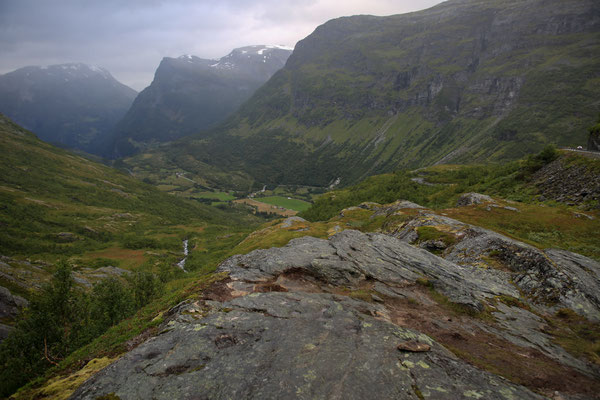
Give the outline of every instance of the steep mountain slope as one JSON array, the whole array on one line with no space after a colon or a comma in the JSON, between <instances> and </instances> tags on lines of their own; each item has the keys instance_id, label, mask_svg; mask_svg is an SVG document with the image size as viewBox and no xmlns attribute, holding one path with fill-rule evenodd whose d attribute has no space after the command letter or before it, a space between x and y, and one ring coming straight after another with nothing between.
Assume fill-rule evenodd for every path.
<instances>
[{"instance_id":1,"label":"steep mountain slope","mask_svg":"<svg viewBox=\"0 0 600 400\"><path fill-rule=\"evenodd\" d=\"M343 183L354 182L367 175L392 170L401 166L414 167L439 163L513 159L538 150L548 141L560 145L578 145L587 142L586 130L599 111L600 79L599 50L600 4L592 0L544 0L510 1L452 0L421 12L386 17L356 16L329 21L297 45L286 66L255 94L228 123L215 130L210 141L205 137L187 140L159 150L155 155L165 165L175 165L184 170L201 175L206 165L249 175L262 183L295 183L325 185L340 176Z\"/></svg>"},{"instance_id":2,"label":"steep mountain slope","mask_svg":"<svg viewBox=\"0 0 600 400\"><path fill-rule=\"evenodd\" d=\"M141 92L124 118L117 126L113 146L114 155L119 156L130 154L141 143L170 141L208 128L223 120L234 111L277 71L282 68L292 50L279 46L257 45L234 49L231 53L218 60L208 60L189 55L173 58L166 57L161 61L152 84Z\"/></svg>"},{"instance_id":3,"label":"steep mountain slope","mask_svg":"<svg viewBox=\"0 0 600 400\"><path fill-rule=\"evenodd\" d=\"M106 140L106 136L127 111L137 93L132 89L115 80L107 70L83 64L64 64L45 67L25 67L0 76L0 111L23 126L37 133L43 140L63 146L83 150L97 155L98 144Z\"/></svg>"}]
</instances>

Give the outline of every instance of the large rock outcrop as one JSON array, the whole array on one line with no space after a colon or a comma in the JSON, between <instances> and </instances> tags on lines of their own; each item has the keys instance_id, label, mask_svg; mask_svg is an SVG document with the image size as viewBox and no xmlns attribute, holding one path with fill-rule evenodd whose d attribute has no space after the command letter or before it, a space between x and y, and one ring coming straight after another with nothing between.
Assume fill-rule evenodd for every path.
<instances>
[{"instance_id":1,"label":"large rock outcrop","mask_svg":"<svg viewBox=\"0 0 600 400\"><path fill-rule=\"evenodd\" d=\"M345 297L310 293L257 293L224 303L208 304L206 317L196 320L181 317L171 321L163 334L139 347L89 381L74 394L73 399L94 399L101 395L113 392L122 399L252 399L257 398L298 399L418 399L419 395L434 399L463 398L471 396L489 399L540 399L538 395L464 363L427 336L411 330L400 328L376 316L385 309ZM432 346L429 352L401 352L396 349L399 343L415 340ZM185 308L191 315L198 310L189 305Z\"/></svg>"},{"instance_id":2,"label":"large rock outcrop","mask_svg":"<svg viewBox=\"0 0 600 400\"><path fill-rule=\"evenodd\" d=\"M443 251L442 257L406 242L404 232L424 224L405 224L385 234L346 230L326 240L309 237L294 239L286 246L230 257L217 269L229 277L208 289L201 299L186 301L170 311L158 334L91 378L74 393L72 399L94 399L111 393L122 399L156 398L209 399L249 398L398 399L447 399L470 398L501 399L542 399L530 389L559 399L598 398L600 370L585 359L575 357L556 344L548 330L543 312L549 308L545 300L521 294L522 287L513 283L515 274L524 274L558 287L568 283L570 289L554 299L565 307L573 306L568 300L587 301L592 317L597 310L594 294L599 292L597 263L584 257L561 251L536 252L533 248L488 231L467 233L475 228L447 218L446 225L454 224L460 241ZM473 260L458 257L460 244L466 253L482 246L483 251L521 246L513 250L532 263L515 263L515 268L482 268ZM466 362L466 358L480 367L491 361L493 370L511 378L513 382ZM416 208L415 222L429 210ZM541 257L549 263L538 267ZM545 274L547 267L559 272ZM498 299L514 299L506 304Z\"/></svg>"}]
</instances>

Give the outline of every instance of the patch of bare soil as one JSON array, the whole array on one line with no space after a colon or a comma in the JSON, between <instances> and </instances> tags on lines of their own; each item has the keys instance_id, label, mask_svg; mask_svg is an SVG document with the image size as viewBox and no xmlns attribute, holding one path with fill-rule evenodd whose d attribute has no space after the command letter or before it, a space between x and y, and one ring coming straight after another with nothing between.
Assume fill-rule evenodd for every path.
<instances>
[{"instance_id":1,"label":"patch of bare soil","mask_svg":"<svg viewBox=\"0 0 600 400\"><path fill-rule=\"evenodd\" d=\"M499 337L483 331L476 325L487 322L479 320L475 321L470 317L454 314L434 302L423 304L407 299L394 299L386 298L385 303L393 323L425 333L447 348L460 358L480 368L501 376L546 396L553 397L555 392L583 395L591 399L600 399L600 382L599 382L553 360L536 349L521 347ZM415 292L415 298L428 295L425 289L416 286L408 289Z\"/></svg>"},{"instance_id":2,"label":"patch of bare soil","mask_svg":"<svg viewBox=\"0 0 600 400\"><path fill-rule=\"evenodd\" d=\"M281 215L287 217L296 215L298 212L294 210L291 210L275 206L270 204L264 203L251 199L240 199L233 202L239 203L246 204L256 208L258 212L263 212Z\"/></svg>"}]
</instances>

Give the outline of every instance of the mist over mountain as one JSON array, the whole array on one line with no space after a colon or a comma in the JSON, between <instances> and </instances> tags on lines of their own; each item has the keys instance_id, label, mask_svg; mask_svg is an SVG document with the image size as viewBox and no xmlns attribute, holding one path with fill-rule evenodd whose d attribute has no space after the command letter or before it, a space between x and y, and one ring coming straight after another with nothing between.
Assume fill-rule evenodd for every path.
<instances>
[{"instance_id":1,"label":"mist over mountain","mask_svg":"<svg viewBox=\"0 0 600 400\"><path fill-rule=\"evenodd\" d=\"M66 147L77 149L97 154L97 144L106 140L106 136L127 111L135 97L137 92L117 81L106 69L79 63L73 63L43 67L31 66L22 68L0 76L0 111L28 129L32 130L43 140Z\"/></svg>"},{"instance_id":2,"label":"mist over mountain","mask_svg":"<svg viewBox=\"0 0 600 400\"><path fill-rule=\"evenodd\" d=\"M254 45L235 49L230 53L218 60L203 59L190 55L184 55L177 58L164 57L156 72L153 82L138 95L131 108L116 128L110 153L114 156L128 155L148 143L170 141L209 128L222 121L234 111L277 71L282 68L291 53L291 49L279 46L263 45Z\"/></svg>"},{"instance_id":3,"label":"mist over mountain","mask_svg":"<svg viewBox=\"0 0 600 400\"><path fill-rule=\"evenodd\" d=\"M599 53L600 3L590 0L566 1L554 0L500 1L456 0L419 12L385 17L357 16L334 19L317 28L314 33L298 43L286 66L272 77L227 123L214 130L211 141L204 136L161 148L156 154L164 163L201 175L207 165L246 174L258 182L327 185L339 176L345 182L355 182L369 175L406 167L417 167L439 163L481 162L515 159L540 150L547 142L565 147L587 143L587 128L595 119L600 109L596 100L600 95L600 58L593 56Z\"/></svg>"}]
</instances>

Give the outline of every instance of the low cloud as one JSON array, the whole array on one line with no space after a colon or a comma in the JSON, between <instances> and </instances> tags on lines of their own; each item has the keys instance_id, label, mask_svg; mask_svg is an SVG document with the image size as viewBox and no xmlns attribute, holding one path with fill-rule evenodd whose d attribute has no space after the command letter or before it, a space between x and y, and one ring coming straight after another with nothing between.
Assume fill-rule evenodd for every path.
<instances>
[{"instance_id":1,"label":"low cloud","mask_svg":"<svg viewBox=\"0 0 600 400\"><path fill-rule=\"evenodd\" d=\"M107 0L101 1L59 0L47 1L25 0L0 0L0 74L28 65L45 65L69 62L82 62L106 67L118 80L140 91L150 83L160 60L166 56L176 57L182 54L192 54L205 58L219 58L234 48L252 44L282 44L291 46L311 33L319 25L332 18L357 14L392 15L427 8L441 2L436 0L347 0L343 2L331 0L256 0L223 0L216 2L189 0Z\"/></svg>"}]
</instances>

